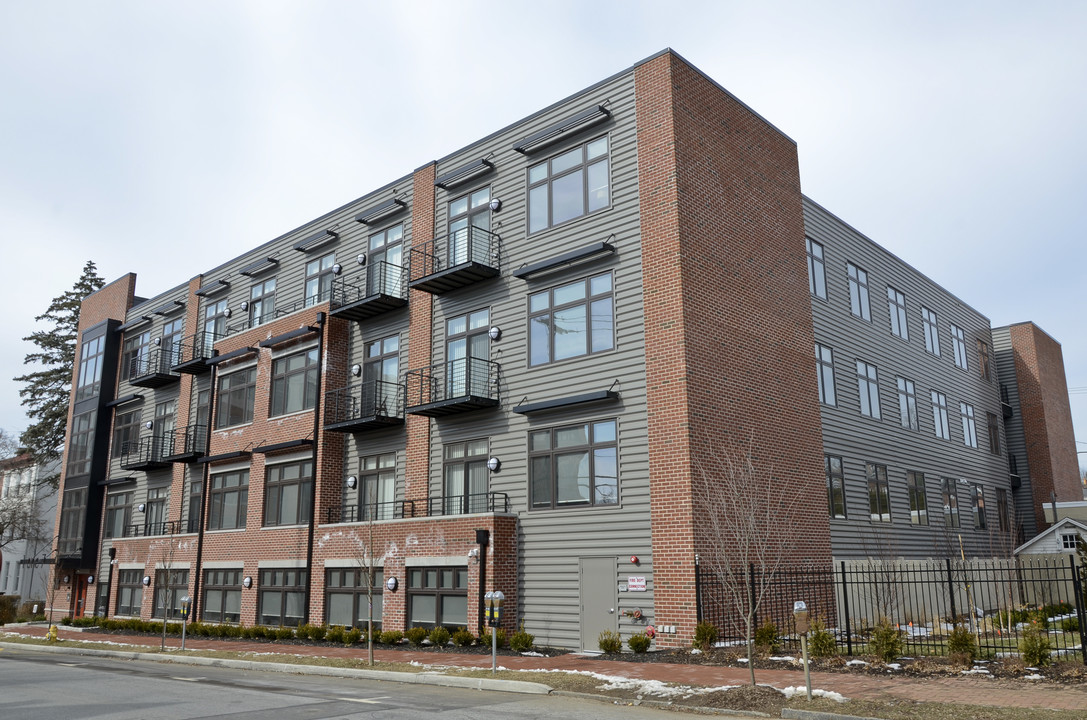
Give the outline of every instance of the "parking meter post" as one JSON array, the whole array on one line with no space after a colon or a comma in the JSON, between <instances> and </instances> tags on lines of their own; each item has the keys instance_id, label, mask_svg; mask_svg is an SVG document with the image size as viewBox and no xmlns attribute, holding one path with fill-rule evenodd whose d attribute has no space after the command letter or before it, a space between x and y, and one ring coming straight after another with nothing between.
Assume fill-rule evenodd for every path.
<instances>
[{"instance_id":1,"label":"parking meter post","mask_svg":"<svg viewBox=\"0 0 1087 720\"><path fill-rule=\"evenodd\" d=\"M181 651L185 650L187 623L188 616L191 605L191 599L188 595L181 597L181 617L182 621L181 644Z\"/></svg>"},{"instance_id":2,"label":"parking meter post","mask_svg":"<svg viewBox=\"0 0 1087 720\"><path fill-rule=\"evenodd\" d=\"M806 603L803 601L794 601L794 618L796 631L801 637L802 656L803 658L806 690L807 700L812 701L812 691L810 675L810 667L807 643L807 636L810 628L809 613Z\"/></svg>"}]
</instances>

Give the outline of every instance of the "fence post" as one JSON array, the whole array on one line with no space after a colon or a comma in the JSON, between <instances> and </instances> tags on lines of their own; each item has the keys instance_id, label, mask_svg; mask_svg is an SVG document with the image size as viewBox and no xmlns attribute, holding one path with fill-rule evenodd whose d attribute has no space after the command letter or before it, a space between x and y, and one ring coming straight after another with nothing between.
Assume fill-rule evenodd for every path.
<instances>
[{"instance_id":1,"label":"fence post","mask_svg":"<svg viewBox=\"0 0 1087 720\"><path fill-rule=\"evenodd\" d=\"M752 621L752 629L753 631L758 629L758 618L756 610L755 570L754 563L749 563L749 585L750 595L749 599Z\"/></svg>"},{"instance_id":2,"label":"fence post","mask_svg":"<svg viewBox=\"0 0 1087 720\"><path fill-rule=\"evenodd\" d=\"M702 595L700 564L699 556L696 552L694 559L694 570L696 597L696 619L697 623L701 624L703 620Z\"/></svg>"},{"instance_id":3,"label":"fence post","mask_svg":"<svg viewBox=\"0 0 1087 720\"><path fill-rule=\"evenodd\" d=\"M1077 616L1079 623L1079 630L1081 653L1084 664L1087 665L1087 607L1084 607L1084 597L1082 581L1077 570L1075 555L1070 555L1069 558L1072 577L1072 583L1075 603L1077 610Z\"/></svg>"},{"instance_id":4,"label":"fence post","mask_svg":"<svg viewBox=\"0 0 1087 720\"><path fill-rule=\"evenodd\" d=\"M955 591L953 581L953 572L950 557L945 558L949 594L951 611L951 620L953 627L957 622L957 614L955 598Z\"/></svg>"},{"instance_id":5,"label":"fence post","mask_svg":"<svg viewBox=\"0 0 1087 720\"><path fill-rule=\"evenodd\" d=\"M846 562L841 560L842 583L842 587L846 636L847 654L852 655L851 623L849 607L848 586L846 571Z\"/></svg>"}]
</instances>

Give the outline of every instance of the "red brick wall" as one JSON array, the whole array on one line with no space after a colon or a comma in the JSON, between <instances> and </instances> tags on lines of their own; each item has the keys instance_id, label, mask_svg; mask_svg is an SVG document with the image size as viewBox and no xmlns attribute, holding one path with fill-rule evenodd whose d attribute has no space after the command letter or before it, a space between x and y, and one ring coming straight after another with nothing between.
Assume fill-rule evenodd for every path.
<instances>
[{"instance_id":1,"label":"red brick wall","mask_svg":"<svg viewBox=\"0 0 1087 720\"><path fill-rule=\"evenodd\" d=\"M424 416L408 415L406 419L406 445L405 500L424 500L420 507L425 508L429 485L430 431L430 418ZM432 361L432 296L428 293L416 290L409 290L409 332L407 361L409 369L417 369L429 366ZM435 215L435 192L434 183L436 166L432 163L421 168L415 172L412 207L412 246L419 246L433 238Z\"/></svg>"}]
</instances>

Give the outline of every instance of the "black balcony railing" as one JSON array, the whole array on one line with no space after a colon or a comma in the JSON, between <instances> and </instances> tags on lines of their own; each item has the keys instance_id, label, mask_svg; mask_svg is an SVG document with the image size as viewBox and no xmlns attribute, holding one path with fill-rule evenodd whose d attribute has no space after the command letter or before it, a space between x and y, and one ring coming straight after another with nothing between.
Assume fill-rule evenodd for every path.
<instances>
[{"instance_id":1,"label":"black balcony railing","mask_svg":"<svg viewBox=\"0 0 1087 720\"><path fill-rule=\"evenodd\" d=\"M149 470L169 467L169 462L164 459L165 437L157 435L145 437L130 441L126 441L121 444L119 458L121 468L125 470Z\"/></svg>"},{"instance_id":2,"label":"black balcony railing","mask_svg":"<svg viewBox=\"0 0 1087 720\"><path fill-rule=\"evenodd\" d=\"M129 359L126 376L132 385L143 387L159 387L179 380L180 376L172 372L172 368L177 365L178 346L172 344L168 347L154 348Z\"/></svg>"},{"instance_id":3,"label":"black balcony railing","mask_svg":"<svg viewBox=\"0 0 1087 720\"><path fill-rule=\"evenodd\" d=\"M407 413L433 417L497 406L499 402L499 364L487 359L467 357L448 361L425 368L410 371L405 374Z\"/></svg>"},{"instance_id":4,"label":"black balcony railing","mask_svg":"<svg viewBox=\"0 0 1087 720\"><path fill-rule=\"evenodd\" d=\"M221 337L217 334L209 331L201 331L185 338L177 346L177 353L171 370L178 373L199 374L207 371L211 368L205 362L214 356L213 345Z\"/></svg>"},{"instance_id":5,"label":"black balcony railing","mask_svg":"<svg viewBox=\"0 0 1087 720\"><path fill-rule=\"evenodd\" d=\"M503 492L480 493L441 497L432 497L428 499L428 516L457 515L496 512L506 513L510 512L510 503L508 495Z\"/></svg>"},{"instance_id":6,"label":"black balcony railing","mask_svg":"<svg viewBox=\"0 0 1087 720\"><path fill-rule=\"evenodd\" d=\"M83 549L83 538L62 538L57 541L57 552L60 557L77 557L82 555Z\"/></svg>"},{"instance_id":7,"label":"black balcony railing","mask_svg":"<svg viewBox=\"0 0 1087 720\"><path fill-rule=\"evenodd\" d=\"M407 286L405 280L406 273L404 267L381 260L368 265L363 274L347 278L333 280L331 299L331 315L356 320L361 320L405 306L407 302Z\"/></svg>"},{"instance_id":8,"label":"black balcony railing","mask_svg":"<svg viewBox=\"0 0 1087 720\"><path fill-rule=\"evenodd\" d=\"M453 233L441 240L437 239L426 242L412 248L409 255L409 287L430 293L439 294L498 276L501 259L501 238L496 234L473 225Z\"/></svg>"},{"instance_id":9,"label":"black balcony railing","mask_svg":"<svg viewBox=\"0 0 1087 720\"><path fill-rule=\"evenodd\" d=\"M395 501L338 507L331 507L326 510L326 523L351 523L409 518L416 517L415 501L411 500Z\"/></svg>"},{"instance_id":10,"label":"black balcony railing","mask_svg":"<svg viewBox=\"0 0 1087 720\"><path fill-rule=\"evenodd\" d=\"M325 397L324 416L326 429L344 432L352 432L401 424L404 422L404 385L383 381L371 381L327 392Z\"/></svg>"},{"instance_id":11,"label":"black balcony railing","mask_svg":"<svg viewBox=\"0 0 1087 720\"><path fill-rule=\"evenodd\" d=\"M173 433L165 435L162 460L169 462L191 462L203 456L205 452L207 437L207 426L198 424L176 429Z\"/></svg>"},{"instance_id":12,"label":"black balcony railing","mask_svg":"<svg viewBox=\"0 0 1087 720\"><path fill-rule=\"evenodd\" d=\"M200 528L200 519L197 515L193 515L188 518L186 525L186 532L191 533L195 533L199 532Z\"/></svg>"},{"instance_id":13,"label":"black balcony railing","mask_svg":"<svg viewBox=\"0 0 1087 720\"><path fill-rule=\"evenodd\" d=\"M177 521L166 521L153 523L135 524L125 526L123 532L123 537L160 536L178 534L181 530L181 523Z\"/></svg>"}]
</instances>

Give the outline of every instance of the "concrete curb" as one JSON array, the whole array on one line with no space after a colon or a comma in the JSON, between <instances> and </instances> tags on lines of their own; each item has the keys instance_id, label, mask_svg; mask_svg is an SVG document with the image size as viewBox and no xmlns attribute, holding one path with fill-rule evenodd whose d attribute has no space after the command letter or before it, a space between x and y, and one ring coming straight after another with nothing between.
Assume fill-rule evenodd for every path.
<instances>
[{"instance_id":1,"label":"concrete curb","mask_svg":"<svg viewBox=\"0 0 1087 720\"><path fill-rule=\"evenodd\" d=\"M376 680L409 684L421 684L526 694L548 694L553 690L548 686L540 683L447 675L431 672L411 673L343 668L298 664L236 660L149 653L52 646L20 643L0 642L0 648L30 650L40 652L180 664L187 665L289 673Z\"/></svg>"},{"instance_id":2,"label":"concrete curb","mask_svg":"<svg viewBox=\"0 0 1087 720\"><path fill-rule=\"evenodd\" d=\"M823 712L798 709L783 708L781 717L790 720L880 720L877 718L872 718Z\"/></svg>"}]
</instances>

